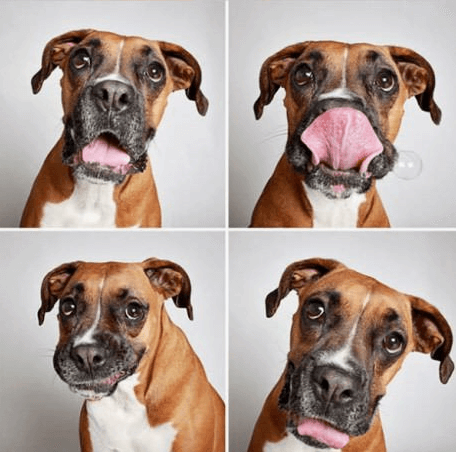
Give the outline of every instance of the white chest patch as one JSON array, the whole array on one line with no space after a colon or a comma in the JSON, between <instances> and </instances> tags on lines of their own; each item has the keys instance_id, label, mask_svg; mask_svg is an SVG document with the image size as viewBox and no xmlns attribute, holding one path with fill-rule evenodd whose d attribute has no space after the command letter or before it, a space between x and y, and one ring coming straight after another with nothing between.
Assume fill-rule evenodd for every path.
<instances>
[{"instance_id":1,"label":"white chest patch","mask_svg":"<svg viewBox=\"0 0 456 452\"><path fill-rule=\"evenodd\" d=\"M136 373L119 384L113 395L94 402L87 402L87 411L89 423L89 430L92 444L93 452L171 452L173 443L177 432L170 423L163 424L156 427L151 427L148 421L145 406L138 401L133 390L138 382Z\"/></svg>"},{"instance_id":2,"label":"white chest patch","mask_svg":"<svg viewBox=\"0 0 456 452\"><path fill-rule=\"evenodd\" d=\"M313 212L313 228L356 228L357 226L360 205L366 200L365 194L352 194L348 199L329 199L321 192L305 186L307 196L312 206Z\"/></svg>"},{"instance_id":3,"label":"white chest patch","mask_svg":"<svg viewBox=\"0 0 456 452\"><path fill-rule=\"evenodd\" d=\"M60 203L45 203L43 210L43 216L40 227L85 228L115 228L116 205L113 198L114 187L114 183L98 183L87 180L83 180L77 179L75 185L74 190L70 198Z\"/></svg>"},{"instance_id":4,"label":"white chest patch","mask_svg":"<svg viewBox=\"0 0 456 452\"><path fill-rule=\"evenodd\" d=\"M263 448L263 452L321 452L322 449L316 449L309 446L300 441L291 434L288 434L285 438L276 443L266 442ZM340 450L330 449L324 449L325 452L341 452Z\"/></svg>"}]
</instances>

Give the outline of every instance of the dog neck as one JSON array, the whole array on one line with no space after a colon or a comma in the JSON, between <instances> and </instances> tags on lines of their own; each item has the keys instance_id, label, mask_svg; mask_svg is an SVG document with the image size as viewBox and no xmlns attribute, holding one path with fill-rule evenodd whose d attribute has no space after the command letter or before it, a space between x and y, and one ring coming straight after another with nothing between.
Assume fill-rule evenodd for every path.
<instances>
[{"instance_id":1,"label":"dog neck","mask_svg":"<svg viewBox=\"0 0 456 452\"><path fill-rule=\"evenodd\" d=\"M366 201L366 195L354 193L346 199L331 199L325 196L324 194L305 185L305 189L307 197L312 207L313 213L313 228L356 228L358 223L360 206Z\"/></svg>"}]
</instances>

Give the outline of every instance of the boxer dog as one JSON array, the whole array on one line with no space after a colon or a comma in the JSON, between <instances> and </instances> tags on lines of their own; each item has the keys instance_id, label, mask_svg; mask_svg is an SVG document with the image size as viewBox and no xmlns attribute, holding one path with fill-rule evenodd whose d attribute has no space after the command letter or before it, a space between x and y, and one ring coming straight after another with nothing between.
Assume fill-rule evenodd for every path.
<instances>
[{"instance_id":1,"label":"boxer dog","mask_svg":"<svg viewBox=\"0 0 456 452\"><path fill-rule=\"evenodd\" d=\"M407 354L413 351L427 353L440 363L440 381L447 384L455 366L449 356L452 345L452 332L447 322L437 309L422 299L396 291L370 277L356 272L333 260L323 259L310 259L290 264L283 273L278 288L265 297L267 318L274 315L282 299L293 289L297 291L299 298L299 307L293 318L291 330L291 343L286 367L281 377L267 398L255 427L248 452L314 452L321 450L352 452L381 452L386 450L378 408L379 402L385 394L387 386L401 366Z\"/></svg>"},{"instance_id":2,"label":"boxer dog","mask_svg":"<svg viewBox=\"0 0 456 452\"><path fill-rule=\"evenodd\" d=\"M163 115L168 95L175 90L185 89L187 97L195 102L199 113L204 116L208 107L207 100L200 90L201 72L199 64L189 52L175 44L87 29L68 32L51 40L44 49L41 68L32 80L33 93L39 93L43 83L57 66L64 72L61 80L64 132L46 159L34 183L21 219L21 227L161 227L161 211L147 150Z\"/></svg>"},{"instance_id":3,"label":"boxer dog","mask_svg":"<svg viewBox=\"0 0 456 452\"><path fill-rule=\"evenodd\" d=\"M43 280L41 291L42 304L38 314L40 326L47 314L59 300L60 338L54 354L54 367L59 376L72 390L85 398L80 417L80 440L82 452L129 452L133 451L168 452L224 452L224 403L208 381L203 367L184 334L170 319L164 307L164 300L172 297L176 306L186 309L189 318L194 319L190 296L191 286L187 273L178 265L169 261L152 258L140 263L97 263L75 262L63 264L49 272Z\"/></svg>"},{"instance_id":4,"label":"boxer dog","mask_svg":"<svg viewBox=\"0 0 456 452\"><path fill-rule=\"evenodd\" d=\"M424 58L412 50L399 47L319 41L299 43L285 48L268 58L262 66L260 74L260 95L254 106L256 119L262 116L264 106L270 103L280 87L285 88L284 104L287 112L288 134L285 152L256 204L251 221L251 227L389 227L389 221L375 187L375 181L382 178L393 169L397 156L393 143L399 130L406 100L414 95L421 109L429 112L434 123L440 123L441 113L433 98L435 79L433 69Z\"/></svg>"}]
</instances>

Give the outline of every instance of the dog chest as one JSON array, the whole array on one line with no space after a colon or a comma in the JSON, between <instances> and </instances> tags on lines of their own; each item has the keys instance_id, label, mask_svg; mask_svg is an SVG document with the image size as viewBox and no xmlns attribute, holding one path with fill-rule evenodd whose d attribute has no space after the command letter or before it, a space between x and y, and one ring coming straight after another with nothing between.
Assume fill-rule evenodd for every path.
<instances>
[{"instance_id":1,"label":"dog chest","mask_svg":"<svg viewBox=\"0 0 456 452\"><path fill-rule=\"evenodd\" d=\"M46 203L43 208L43 215L40 227L66 227L111 228L115 227L116 207L113 197L114 187L114 183L98 183L87 180L76 179L75 186L72 195L67 199L60 203Z\"/></svg>"},{"instance_id":2,"label":"dog chest","mask_svg":"<svg viewBox=\"0 0 456 452\"><path fill-rule=\"evenodd\" d=\"M318 452L322 449L316 449L312 447L307 445L299 440L291 434L287 434L287 436L281 440L275 443L270 442L266 442L263 448L263 452ZM325 452L340 452L340 450L330 449L325 449Z\"/></svg>"},{"instance_id":3,"label":"dog chest","mask_svg":"<svg viewBox=\"0 0 456 452\"><path fill-rule=\"evenodd\" d=\"M138 384L137 376L133 375L120 383L113 394L98 401L87 402L87 410L89 430L93 452L170 452L177 433L170 422L152 428L148 421L145 406L138 401L134 392L134 387Z\"/></svg>"},{"instance_id":4,"label":"dog chest","mask_svg":"<svg viewBox=\"0 0 456 452\"><path fill-rule=\"evenodd\" d=\"M359 194L353 193L348 199L329 199L322 193L305 186L305 190L308 198L312 206L313 214L313 228L356 228L359 215L359 209L361 205L366 199L365 194Z\"/></svg>"}]
</instances>

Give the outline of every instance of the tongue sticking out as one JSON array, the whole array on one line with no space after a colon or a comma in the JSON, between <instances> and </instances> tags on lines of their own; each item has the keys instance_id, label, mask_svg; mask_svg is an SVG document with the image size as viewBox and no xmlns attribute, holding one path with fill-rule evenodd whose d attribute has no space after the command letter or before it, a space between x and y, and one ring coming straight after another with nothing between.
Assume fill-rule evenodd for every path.
<instances>
[{"instance_id":1,"label":"tongue sticking out","mask_svg":"<svg viewBox=\"0 0 456 452\"><path fill-rule=\"evenodd\" d=\"M352 108L344 107L330 109L316 118L304 132L301 136L301 140L312 151L312 164L317 165L321 162L325 163L335 170L359 169L359 173L366 173L370 161L383 151L383 146L375 133L366 116L358 110Z\"/></svg>"},{"instance_id":2,"label":"tongue sticking out","mask_svg":"<svg viewBox=\"0 0 456 452\"><path fill-rule=\"evenodd\" d=\"M349 440L349 436L346 434L338 431L319 421L312 419L306 419L300 423L297 430L300 436L309 436L324 444L332 448L341 449L346 446Z\"/></svg>"},{"instance_id":3,"label":"tongue sticking out","mask_svg":"<svg viewBox=\"0 0 456 452\"><path fill-rule=\"evenodd\" d=\"M98 138L82 149L82 160L87 163L98 163L103 166L107 166L116 172L126 173L128 170L130 159L129 155L106 141L104 139Z\"/></svg>"}]
</instances>

